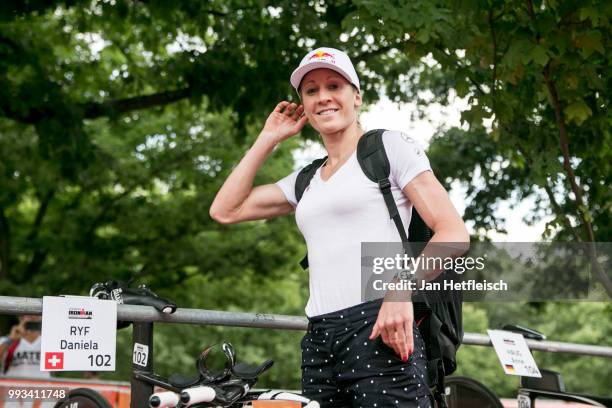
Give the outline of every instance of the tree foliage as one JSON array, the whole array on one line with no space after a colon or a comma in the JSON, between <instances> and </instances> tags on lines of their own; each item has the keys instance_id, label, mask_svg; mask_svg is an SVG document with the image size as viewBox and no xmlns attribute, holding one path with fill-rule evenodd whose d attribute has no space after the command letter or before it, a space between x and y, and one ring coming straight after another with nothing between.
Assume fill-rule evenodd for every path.
<instances>
[{"instance_id":1,"label":"tree foliage","mask_svg":"<svg viewBox=\"0 0 612 408\"><path fill-rule=\"evenodd\" d=\"M416 61L428 63L427 68L412 70L401 80L387 82L387 93L400 102L419 98L419 92L428 91L434 96L428 99L444 102L452 89L458 96L466 98L470 106L462 114L463 128L445 129L434 142L429 152L432 163L448 185L455 180L467 185L469 204L465 216L479 230L502 229L503 225L495 209L500 200L533 200L535 205L529 217L531 222L549 217L545 238L591 242L609 240L612 194L610 188L612 160L609 103L611 26L612 8L608 2L474 0L454 2L383 2L360 1L359 25L377 26L374 36L383 43L402 44L395 47ZM597 276L611 296L612 290L609 274L597 268ZM390 71L394 77L407 70Z\"/></svg>"}]
</instances>

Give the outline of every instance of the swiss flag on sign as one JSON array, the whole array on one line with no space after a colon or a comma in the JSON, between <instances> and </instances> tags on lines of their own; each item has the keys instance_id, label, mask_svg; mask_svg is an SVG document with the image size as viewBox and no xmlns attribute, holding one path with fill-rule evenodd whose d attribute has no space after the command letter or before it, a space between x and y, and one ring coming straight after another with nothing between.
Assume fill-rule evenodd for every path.
<instances>
[{"instance_id":1,"label":"swiss flag on sign","mask_svg":"<svg viewBox=\"0 0 612 408\"><path fill-rule=\"evenodd\" d=\"M58 369L63 369L63 364L64 352L45 352L45 369L57 370Z\"/></svg>"}]
</instances>

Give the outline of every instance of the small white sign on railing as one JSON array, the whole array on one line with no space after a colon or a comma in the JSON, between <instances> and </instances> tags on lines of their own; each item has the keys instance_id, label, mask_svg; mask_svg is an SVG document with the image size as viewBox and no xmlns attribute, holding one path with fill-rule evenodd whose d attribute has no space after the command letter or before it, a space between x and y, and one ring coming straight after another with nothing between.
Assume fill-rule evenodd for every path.
<instances>
[{"instance_id":1,"label":"small white sign on railing","mask_svg":"<svg viewBox=\"0 0 612 408\"><path fill-rule=\"evenodd\" d=\"M541 377L539 370L524 338L521 334L500 330L488 330L489 336L503 368L506 374L530 377Z\"/></svg>"},{"instance_id":2,"label":"small white sign on railing","mask_svg":"<svg viewBox=\"0 0 612 408\"><path fill-rule=\"evenodd\" d=\"M43 296L41 355L41 371L115 371L116 341L117 303L111 300L101 300L96 298L76 296L67 296L57 297Z\"/></svg>"}]
</instances>

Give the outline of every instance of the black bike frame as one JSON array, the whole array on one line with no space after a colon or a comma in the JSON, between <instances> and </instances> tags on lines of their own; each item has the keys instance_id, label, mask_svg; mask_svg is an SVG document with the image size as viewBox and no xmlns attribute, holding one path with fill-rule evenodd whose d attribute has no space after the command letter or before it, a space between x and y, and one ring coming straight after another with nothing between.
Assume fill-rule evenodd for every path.
<instances>
[{"instance_id":1,"label":"black bike frame","mask_svg":"<svg viewBox=\"0 0 612 408\"><path fill-rule=\"evenodd\" d=\"M153 373L153 322L133 322L132 351L136 343L142 344L148 346L148 356L146 366L136 365L133 357L132 362L131 391L130 408L149 408L149 398L153 392L153 385L149 382L136 378L135 373L137 371L149 374Z\"/></svg>"}]
</instances>

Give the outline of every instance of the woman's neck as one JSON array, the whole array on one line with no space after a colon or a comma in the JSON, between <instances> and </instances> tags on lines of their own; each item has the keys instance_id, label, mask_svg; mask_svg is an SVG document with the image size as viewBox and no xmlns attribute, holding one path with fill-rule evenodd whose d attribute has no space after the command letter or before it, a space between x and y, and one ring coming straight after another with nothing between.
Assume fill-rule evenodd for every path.
<instances>
[{"instance_id":1,"label":"woman's neck","mask_svg":"<svg viewBox=\"0 0 612 408\"><path fill-rule=\"evenodd\" d=\"M334 168L338 164L343 163L355 150L359 140L363 133L357 122L349 127L333 134L321 134L328 155L327 164Z\"/></svg>"}]
</instances>

